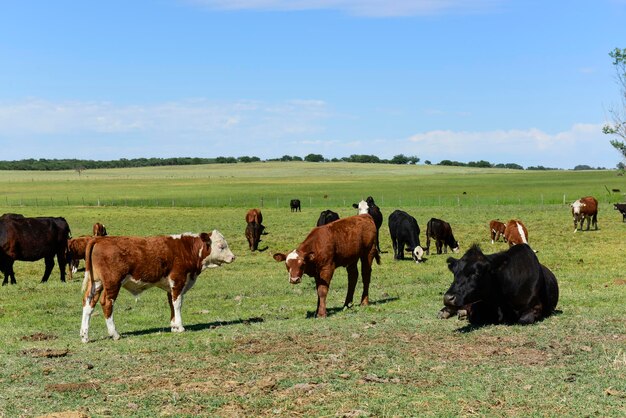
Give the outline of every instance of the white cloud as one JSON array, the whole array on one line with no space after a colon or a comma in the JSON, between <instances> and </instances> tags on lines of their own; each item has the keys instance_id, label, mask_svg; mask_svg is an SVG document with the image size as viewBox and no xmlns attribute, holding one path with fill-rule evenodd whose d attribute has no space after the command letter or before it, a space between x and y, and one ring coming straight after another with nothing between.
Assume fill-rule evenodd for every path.
<instances>
[{"instance_id":1,"label":"white cloud","mask_svg":"<svg viewBox=\"0 0 626 418\"><path fill-rule=\"evenodd\" d=\"M480 13L492 10L500 4L503 0L187 0L187 2L203 6L215 10L245 10L278 11L332 10L337 10L352 15L374 17L383 17L429 15L448 13Z\"/></svg>"},{"instance_id":2,"label":"white cloud","mask_svg":"<svg viewBox=\"0 0 626 418\"><path fill-rule=\"evenodd\" d=\"M463 162L486 160L493 163L517 163L524 166L539 165L562 168L571 168L579 164L612 167L620 160L610 145L607 137L601 133L602 124L587 124L580 123L563 132L547 133L537 128L487 131L460 131L438 130L415 134L408 139L411 152L435 163L444 159L455 160Z\"/></svg>"}]
</instances>

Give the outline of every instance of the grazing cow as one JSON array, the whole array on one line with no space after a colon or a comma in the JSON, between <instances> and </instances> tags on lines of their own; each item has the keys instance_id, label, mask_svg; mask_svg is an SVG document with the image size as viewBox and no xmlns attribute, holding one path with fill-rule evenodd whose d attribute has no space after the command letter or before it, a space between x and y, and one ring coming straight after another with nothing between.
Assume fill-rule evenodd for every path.
<instances>
[{"instance_id":1,"label":"grazing cow","mask_svg":"<svg viewBox=\"0 0 626 418\"><path fill-rule=\"evenodd\" d=\"M336 220L340 219L339 215L335 212L329 209L321 212L317 222L316 226L320 226L325 225Z\"/></svg>"},{"instance_id":2,"label":"grazing cow","mask_svg":"<svg viewBox=\"0 0 626 418\"><path fill-rule=\"evenodd\" d=\"M626 204L622 203L617 203L615 204L614 205L614 209L619 211L623 216L623 222L626 222Z\"/></svg>"},{"instance_id":3,"label":"grazing cow","mask_svg":"<svg viewBox=\"0 0 626 418\"><path fill-rule=\"evenodd\" d=\"M429 255L430 241L432 237L435 241L437 254L442 254L442 248L444 253L447 253L447 246L456 254L459 250L459 243L455 239L450 224L442 220L434 218L431 218L428 222L426 235L427 239L426 254Z\"/></svg>"},{"instance_id":4,"label":"grazing cow","mask_svg":"<svg viewBox=\"0 0 626 418\"><path fill-rule=\"evenodd\" d=\"M371 216L358 215L341 219L313 229L301 244L289 254L280 253L274 254L273 258L278 262L285 261L290 283L295 284L300 282L304 274L315 278L318 299L316 317L327 317L326 298L332 277L337 267L346 267L348 275L348 289L344 305L348 307L352 305L354 293L358 277L357 261L361 260L361 273L363 284L363 291L361 299L361 305L369 305L368 294L372 268L372 263L375 258L380 265L380 257L376 249L376 228Z\"/></svg>"},{"instance_id":5,"label":"grazing cow","mask_svg":"<svg viewBox=\"0 0 626 418\"><path fill-rule=\"evenodd\" d=\"M54 259L56 255L59 266L61 282L65 282L65 273L67 242L70 236L70 229L65 219L60 217L43 217L31 218L16 214L6 214L0 217L0 269L4 274L4 279L2 285L6 285L10 276L11 285L16 283L13 265L15 261L36 261L43 258L45 262L45 270L41 282L47 282L54 266Z\"/></svg>"},{"instance_id":6,"label":"grazing cow","mask_svg":"<svg viewBox=\"0 0 626 418\"><path fill-rule=\"evenodd\" d=\"M506 242L505 231L506 226L504 223L497 220L492 220L489 224L490 234L491 238L491 242L493 245L496 241L500 240L499 239L501 235Z\"/></svg>"},{"instance_id":7,"label":"grazing cow","mask_svg":"<svg viewBox=\"0 0 626 418\"><path fill-rule=\"evenodd\" d=\"M517 244L528 244L528 233L527 229L523 223L519 220L509 220L506 225L505 229L504 238L508 243L510 247Z\"/></svg>"},{"instance_id":8,"label":"grazing cow","mask_svg":"<svg viewBox=\"0 0 626 418\"><path fill-rule=\"evenodd\" d=\"M93 226L93 236L107 236L107 234L106 227L102 224L98 222L96 222Z\"/></svg>"},{"instance_id":9,"label":"grazing cow","mask_svg":"<svg viewBox=\"0 0 626 418\"><path fill-rule=\"evenodd\" d=\"M245 235L247 240L249 244L249 249L252 251L258 250L258 245L261 240L261 236L263 233L265 228L262 224L263 219L261 211L258 209L250 209L247 213L245 218L247 225L245 231Z\"/></svg>"},{"instance_id":10,"label":"grazing cow","mask_svg":"<svg viewBox=\"0 0 626 418\"><path fill-rule=\"evenodd\" d=\"M299 199L292 199L290 202L291 213L292 212L297 211L301 211L301 203Z\"/></svg>"},{"instance_id":11,"label":"grazing cow","mask_svg":"<svg viewBox=\"0 0 626 418\"><path fill-rule=\"evenodd\" d=\"M94 237L88 236L80 236L82 237L72 238L68 240L67 257L67 263L69 267L69 278L72 279L73 277L73 273L77 272L80 261L85 259L85 254L88 242Z\"/></svg>"},{"instance_id":12,"label":"grazing cow","mask_svg":"<svg viewBox=\"0 0 626 418\"><path fill-rule=\"evenodd\" d=\"M156 286L166 291L171 313L171 332L184 332L181 316L181 309L184 295L195 283L198 276L208 267L215 267L233 262L235 258L222 234L215 229L211 233L185 234L172 236L134 237L121 236L92 239L87 246L86 255L86 268L84 282L83 314L80 334L83 342L89 342L88 334L90 319L96 304L100 300L109 335L116 340L120 338L113 320L113 306L122 286L136 296L149 288Z\"/></svg>"},{"instance_id":13,"label":"grazing cow","mask_svg":"<svg viewBox=\"0 0 626 418\"><path fill-rule=\"evenodd\" d=\"M590 230L590 223L593 223L596 230L598 229L597 222L598 200L591 196L582 197L571 204L574 227L574 233L578 228L577 226L579 222L581 231L583 227L584 220L587 219L587 230Z\"/></svg>"},{"instance_id":14,"label":"grazing cow","mask_svg":"<svg viewBox=\"0 0 626 418\"><path fill-rule=\"evenodd\" d=\"M361 200L358 204L354 203L352 207L358 210L358 214L369 214L373 218L376 228L376 247L379 253L381 252L379 244L379 231L383 221L383 216L381 211L379 207L375 204L374 200L371 196L367 196L366 200Z\"/></svg>"},{"instance_id":15,"label":"grazing cow","mask_svg":"<svg viewBox=\"0 0 626 418\"><path fill-rule=\"evenodd\" d=\"M557 305L559 293L557 281L553 273L539 262L533 250L526 244L512 246L506 251L488 255L483 254L477 245L473 246L458 260L451 257L447 259L448 267L454 275L453 283L443 297L444 307L438 316L445 319L462 310L466 310L469 321L473 325L496 324L530 324L549 316Z\"/></svg>"},{"instance_id":16,"label":"grazing cow","mask_svg":"<svg viewBox=\"0 0 626 418\"><path fill-rule=\"evenodd\" d=\"M394 258L398 260L404 259L404 250L411 252L413 260L418 263L422 260L422 256L424 252L420 245L419 235L420 231L417 221L414 217L403 211L399 210L395 210L388 218L388 224L394 251Z\"/></svg>"}]
</instances>

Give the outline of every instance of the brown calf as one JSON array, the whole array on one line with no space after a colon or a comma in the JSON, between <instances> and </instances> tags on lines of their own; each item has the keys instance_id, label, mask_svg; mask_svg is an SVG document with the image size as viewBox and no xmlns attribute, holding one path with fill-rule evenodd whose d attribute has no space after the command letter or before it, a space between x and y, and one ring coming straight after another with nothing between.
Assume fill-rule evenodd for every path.
<instances>
[{"instance_id":1,"label":"brown calf","mask_svg":"<svg viewBox=\"0 0 626 418\"><path fill-rule=\"evenodd\" d=\"M332 277L337 267L346 267L348 275L348 289L344 306L351 307L358 276L357 262L361 260L361 272L363 283L363 292L360 305L369 305L368 293L373 259L380 265L380 257L376 247L376 226L371 216L366 214L347 217L313 229L301 244L289 254L278 253L273 256L276 261L285 261L289 276L290 283L295 284L300 282L304 274L315 278L318 297L316 316L321 317L327 316L326 299Z\"/></svg>"},{"instance_id":2,"label":"brown calf","mask_svg":"<svg viewBox=\"0 0 626 418\"><path fill-rule=\"evenodd\" d=\"M500 240L499 239L502 235L505 240L504 236L505 230L506 227L504 223L497 220L492 220L489 224L490 234L491 238L491 242L493 245L496 241Z\"/></svg>"},{"instance_id":3,"label":"brown calf","mask_svg":"<svg viewBox=\"0 0 626 418\"><path fill-rule=\"evenodd\" d=\"M578 228L578 223L580 223L580 228L582 231L584 220L587 219L587 230L590 230L590 223L592 223L597 231L598 227L597 224L598 200L591 196L582 197L571 204L574 227L574 232L576 232Z\"/></svg>"},{"instance_id":4,"label":"brown calf","mask_svg":"<svg viewBox=\"0 0 626 418\"><path fill-rule=\"evenodd\" d=\"M98 222L96 222L93 226L93 236L106 236L107 234L106 227L102 224Z\"/></svg>"},{"instance_id":5,"label":"brown calf","mask_svg":"<svg viewBox=\"0 0 626 418\"><path fill-rule=\"evenodd\" d=\"M261 236L265 228L262 224L263 219L261 211L258 209L250 209L246 214L245 220L247 224L245 232L245 236L249 244L249 249L252 251L258 250L258 245L261 240Z\"/></svg>"},{"instance_id":6,"label":"brown calf","mask_svg":"<svg viewBox=\"0 0 626 418\"><path fill-rule=\"evenodd\" d=\"M115 339L120 339L113 320L113 305L122 286L136 296L150 287L159 287L167 292L171 315L171 332L184 332L181 316L183 296L194 284L199 274L207 267L215 267L233 262L235 258L222 234L215 229L211 233L203 233L199 235L186 234L173 236L139 237L120 237L93 238L89 243L86 250L86 268L83 288L85 292L83 300L83 313L80 334L83 342L88 342L89 322L96 303L100 300L109 335Z\"/></svg>"},{"instance_id":7,"label":"brown calf","mask_svg":"<svg viewBox=\"0 0 626 418\"><path fill-rule=\"evenodd\" d=\"M88 242L94 237L88 236L81 236L79 237L68 240L67 261L69 268L69 278L72 279L73 277L73 273L77 272L80 261L85 259L85 254Z\"/></svg>"}]
</instances>

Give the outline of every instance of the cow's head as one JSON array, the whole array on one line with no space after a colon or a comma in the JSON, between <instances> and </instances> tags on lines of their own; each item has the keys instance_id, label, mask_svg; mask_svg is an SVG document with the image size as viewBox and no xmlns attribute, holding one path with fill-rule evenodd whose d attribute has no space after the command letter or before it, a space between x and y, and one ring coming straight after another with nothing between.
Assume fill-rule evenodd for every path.
<instances>
[{"instance_id":1,"label":"cow's head","mask_svg":"<svg viewBox=\"0 0 626 418\"><path fill-rule=\"evenodd\" d=\"M447 259L448 267L454 275L454 280L450 287L444 296L444 304L448 307L455 309L459 309L485 299L490 292L492 277L490 262L477 245L473 245L463 256L460 260L450 257Z\"/></svg>"},{"instance_id":2,"label":"cow's head","mask_svg":"<svg viewBox=\"0 0 626 418\"><path fill-rule=\"evenodd\" d=\"M424 251L420 245L416 246L412 252L412 257L415 262L418 263L422 261L422 258Z\"/></svg>"},{"instance_id":3,"label":"cow's head","mask_svg":"<svg viewBox=\"0 0 626 418\"><path fill-rule=\"evenodd\" d=\"M360 214L367 214L368 212L369 207L366 201L365 200L361 200L358 204L356 203L352 204L353 208L357 209L359 215Z\"/></svg>"},{"instance_id":4,"label":"cow's head","mask_svg":"<svg viewBox=\"0 0 626 418\"><path fill-rule=\"evenodd\" d=\"M579 200L581 199L577 200L570 205L572 209L572 215L575 216L580 215L581 213L581 209L587 205Z\"/></svg>"},{"instance_id":5,"label":"cow's head","mask_svg":"<svg viewBox=\"0 0 626 418\"><path fill-rule=\"evenodd\" d=\"M294 249L290 254L277 253L272 256L278 262L284 261L289 275L289 282L292 284L297 284L301 282L307 263L313 261L314 257L314 253L303 254Z\"/></svg>"},{"instance_id":6,"label":"cow's head","mask_svg":"<svg viewBox=\"0 0 626 418\"><path fill-rule=\"evenodd\" d=\"M213 268L221 266L223 264L231 264L236 258L230 249L223 235L218 230L214 230L210 233L201 233L200 238L204 244L199 254L202 260L202 269L207 268Z\"/></svg>"}]
</instances>

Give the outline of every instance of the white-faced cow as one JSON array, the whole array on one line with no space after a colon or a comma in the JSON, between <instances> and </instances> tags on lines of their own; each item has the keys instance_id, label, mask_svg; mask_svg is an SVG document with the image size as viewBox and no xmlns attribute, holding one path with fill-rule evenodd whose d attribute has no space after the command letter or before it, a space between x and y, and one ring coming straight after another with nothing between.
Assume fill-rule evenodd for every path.
<instances>
[{"instance_id":1,"label":"white-faced cow","mask_svg":"<svg viewBox=\"0 0 626 418\"><path fill-rule=\"evenodd\" d=\"M318 299L316 315L321 318L327 316L326 299L332 277L336 268L341 267L346 267L348 275L348 289L344 305L348 307L352 305L354 293L358 277L357 262L361 260L361 273L363 285L363 291L361 299L361 305L369 305L369 299L368 294L372 268L372 263L375 258L380 265L380 259L376 246L376 228L371 216L367 215L358 215L341 219L313 229L302 243L294 250L288 254L280 253L274 254L273 258L279 262L284 261L288 272L290 284L298 284L304 274L315 278Z\"/></svg>"},{"instance_id":2,"label":"white-faced cow","mask_svg":"<svg viewBox=\"0 0 626 418\"><path fill-rule=\"evenodd\" d=\"M483 254L477 245L472 246L461 259L447 258L448 267L454 276L453 282L443 298L444 308L439 312L439 317L445 319L462 310L466 311L470 323L474 325L495 324L530 324L549 316L557 305L559 293L557 281L553 273L539 262L533 250L526 244L512 246L506 251L488 255Z\"/></svg>"},{"instance_id":3,"label":"white-faced cow","mask_svg":"<svg viewBox=\"0 0 626 418\"><path fill-rule=\"evenodd\" d=\"M356 203L352 204L353 208L357 209L358 214L369 214L373 218L376 228L376 247L379 253L381 252L379 244L379 231L383 221L383 216L380 208L376 205L372 196L368 196L365 200L361 200L358 204Z\"/></svg>"},{"instance_id":4,"label":"white-faced cow","mask_svg":"<svg viewBox=\"0 0 626 418\"><path fill-rule=\"evenodd\" d=\"M53 269L55 255L59 265L61 282L65 282L65 274L67 243L70 236L70 228L65 219L60 217L41 217L31 218L16 214L6 214L0 217L0 269L4 275L3 285L7 285L9 278L12 285L16 283L13 265L15 261L36 261L43 258L45 262L45 270L41 282L47 281Z\"/></svg>"},{"instance_id":5,"label":"white-faced cow","mask_svg":"<svg viewBox=\"0 0 626 418\"><path fill-rule=\"evenodd\" d=\"M579 222L581 231L583 227L584 220L587 219L587 230L590 230L590 223L592 223L597 231L598 227L597 224L598 200L591 196L587 196L579 199L572 203L571 207L574 225L574 232L577 232Z\"/></svg>"},{"instance_id":6,"label":"white-faced cow","mask_svg":"<svg viewBox=\"0 0 626 418\"><path fill-rule=\"evenodd\" d=\"M184 295L195 283L198 276L207 268L215 267L233 262L235 258L222 234L215 229L211 233L186 234L171 236L137 237L118 236L92 239L87 246L85 278L83 284L84 295L83 302L83 313L80 334L83 342L87 342L91 315L96 304L100 299L109 335L116 340L120 338L113 320L113 305L122 286L136 296L151 287L157 287L166 291L171 315L171 332L183 332L181 309Z\"/></svg>"},{"instance_id":7,"label":"white-faced cow","mask_svg":"<svg viewBox=\"0 0 626 418\"><path fill-rule=\"evenodd\" d=\"M504 238L508 243L510 247L514 245L521 244L528 244L528 233L527 229L523 223L519 220L509 220L506 225L504 234Z\"/></svg>"},{"instance_id":8,"label":"white-faced cow","mask_svg":"<svg viewBox=\"0 0 626 418\"><path fill-rule=\"evenodd\" d=\"M506 241L506 237L504 236L505 232L506 225L504 223L497 220L492 220L489 224L490 235L491 239L491 243L494 244L502 236L505 241Z\"/></svg>"},{"instance_id":9,"label":"white-faced cow","mask_svg":"<svg viewBox=\"0 0 626 418\"><path fill-rule=\"evenodd\" d=\"M435 218L431 218L428 222L426 236L427 239L426 254L429 255L430 241L432 237L435 241L437 254L442 254L442 249L446 254L448 246L456 254L459 250L459 244L454 237L450 224L442 220Z\"/></svg>"},{"instance_id":10,"label":"white-faced cow","mask_svg":"<svg viewBox=\"0 0 626 418\"><path fill-rule=\"evenodd\" d=\"M292 199L290 202L290 206L291 212L301 211L301 203L299 199Z\"/></svg>"},{"instance_id":11,"label":"white-faced cow","mask_svg":"<svg viewBox=\"0 0 626 418\"><path fill-rule=\"evenodd\" d=\"M246 217L245 217L247 225L245 231L245 235L247 240L249 244L249 248L252 252L258 250L258 245L261 240L261 236L263 233L265 228L262 224L263 218L261 211L258 209L251 209L246 213Z\"/></svg>"},{"instance_id":12,"label":"white-faced cow","mask_svg":"<svg viewBox=\"0 0 626 418\"><path fill-rule=\"evenodd\" d=\"M98 222L96 222L93 226L93 231L92 235L95 236L107 236L107 232L106 228L102 223Z\"/></svg>"},{"instance_id":13,"label":"white-faced cow","mask_svg":"<svg viewBox=\"0 0 626 418\"><path fill-rule=\"evenodd\" d=\"M626 222L626 204L624 203L618 203L614 204L614 209L619 211L622 214L623 218L623 222Z\"/></svg>"},{"instance_id":14,"label":"white-faced cow","mask_svg":"<svg viewBox=\"0 0 626 418\"><path fill-rule=\"evenodd\" d=\"M422 260L422 256L424 252L420 244L419 236L420 232L419 225L414 217L403 211L399 210L395 210L388 218L388 224L394 251L394 258L398 260L404 259L404 251L410 252L414 261L418 263Z\"/></svg>"},{"instance_id":15,"label":"white-faced cow","mask_svg":"<svg viewBox=\"0 0 626 418\"><path fill-rule=\"evenodd\" d=\"M340 219L339 215L335 212L329 209L328 209L321 212L317 222L316 226L320 226L325 225L336 220Z\"/></svg>"}]
</instances>

